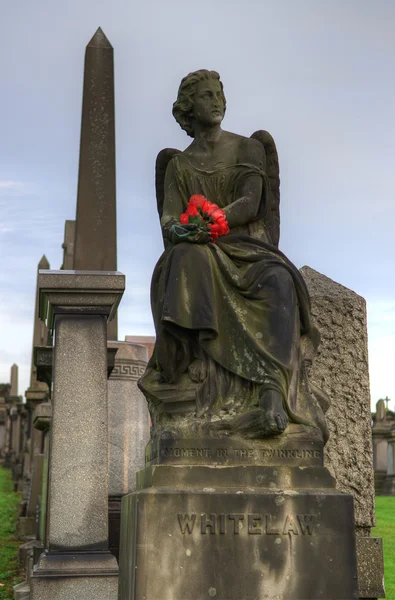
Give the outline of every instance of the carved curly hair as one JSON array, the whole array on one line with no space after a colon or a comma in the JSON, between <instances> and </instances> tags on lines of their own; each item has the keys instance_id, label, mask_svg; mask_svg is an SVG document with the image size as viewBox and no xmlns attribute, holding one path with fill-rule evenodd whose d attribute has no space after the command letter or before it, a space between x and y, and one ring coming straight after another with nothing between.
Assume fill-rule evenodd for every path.
<instances>
[{"instance_id":1,"label":"carved curly hair","mask_svg":"<svg viewBox=\"0 0 395 600\"><path fill-rule=\"evenodd\" d=\"M203 69L188 74L187 76L183 78L179 87L177 99L173 105L172 113L174 117L183 130L191 137L194 137L194 132L192 124L191 113L193 107L196 85L201 81L215 79L219 81L221 88L224 106L224 114L226 109L226 99L223 90L223 85L217 72Z\"/></svg>"}]
</instances>

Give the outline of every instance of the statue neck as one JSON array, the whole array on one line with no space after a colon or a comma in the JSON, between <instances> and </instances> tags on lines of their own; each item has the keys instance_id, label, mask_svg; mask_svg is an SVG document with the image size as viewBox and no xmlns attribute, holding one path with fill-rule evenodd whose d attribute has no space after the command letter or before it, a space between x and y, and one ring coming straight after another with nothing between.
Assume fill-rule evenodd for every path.
<instances>
[{"instance_id":1,"label":"statue neck","mask_svg":"<svg viewBox=\"0 0 395 600\"><path fill-rule=\"evenodd\" d=\"M202 150L211 150L215 144L219 141L222 133L221 125L220 124L209 127L210 126L203 126L200 124L196 124L194 134L194 141L192 145Z\"/></svg>"}]
</instances>

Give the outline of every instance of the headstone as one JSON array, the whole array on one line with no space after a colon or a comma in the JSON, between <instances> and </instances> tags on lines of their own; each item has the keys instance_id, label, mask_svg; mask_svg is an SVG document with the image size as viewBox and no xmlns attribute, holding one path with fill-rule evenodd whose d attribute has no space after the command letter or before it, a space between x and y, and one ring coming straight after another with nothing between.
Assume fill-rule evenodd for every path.
<instances>
[{"instance_id":1,"label":"headstone","mask_svg":"<svg viewBox=\"0 0 395 600\"><path fill-rule=\"evenodd\" d=\"M388 447L392 429L395 427L395 415L393 411L389 410L385 399L380 399L376 404L376 412L372 414L373 467L374 467L375 489L376 495L381 495L383 491L383 486L387 477L389 452ZM387 483L386 489L388 493L391 488Z\"/></svg>"},{"instance_id":2,"label":"headstone","mask_svg":"<svg viewBox=\"0 0 395 600\"><path fill-rule=\"evenodd\" d=\"M302 267L301 272L305 280L310 294L313 319L321 335L321 339L317 354L309 368L309 379L329 395L331 404L326 416L330 432L329 440L325 448L325 464L335 477L338 489L354 496L356 534L361 538L357 546L359 562L366 559L369 550L362 550L364 544L370 544L369 537L372 529L375 525L374 503L375 499L371 426L366 304L364 299L355 293L309 267ZM373 597L382 597L383 591L382 582ZM379 573L381 562L375 566ZM360 573L367 572L366 569L359 568Z\"/></svg>"},{"instance_id":3,"label":"headstone","mask_svg":"<svg viewBox=\"0 0 395 600\"><path fill-rule=\"evenodd\" d=\"M7 404L7 400L9 396L10 386L7 382L6 384L2 383L4 384L0 384L0 463L4 462L6 451L7 423L8 425Z\"/></svg>"},{"instance_id":4,"label":"headstone","mask_svg":"<svg viewBox=\"0 0 395 600\"><path fill-rule=\"evenodd\" d=\"M136 488L136 472L144 468L145 462L145 447L149 440L150 427L148 410L144 396L137 387L137 381L145 370L148 359L148 351L144 346L127 342L109 342L108 346L117 350L115 357L114 366L108 381L109 441L109 525L110 549L118 559L119 552L120 517L121 513L121 499L125 494L134 492Z\"/></svg>"},{"instance_id":5,"label":"headstone","mask_svg":"<svg viewBox=\"0 0 395 600\"><path fill-rule=\"evenodd\" d=\"M382 490L382 495L391 496L395 496L395 425L393 425L389 433L387 441L388 441L387 450L387 470L386 477L383 483Z\"/></svg>"},{"instance_id":6,"label":"headstone","mask_svg":"<svg viewBox=\"0 0 395 600\"><path fill-rule=\"evenodd\" d=\"M81 133L76 223L75 227L74 270L117 271L116 224L115 152L114 82L113 49L100 27L86 47L84 78ZM116 319L108 324L108 339L117 340Z\"/></svg>"},{"instance_id":7,"label":"headstone","mask_svg":"<svg viewBox=\"0 0 395 600\"><path fill-rule=\"evenodd\" d=\"M124 290L124 276L119 273L54 271L44 272L39 275L40 295L40 316L55 333L53 376L53 404L46 536L45 549L34 568L32 580L32 600L67 600L78 599L116 600L118 567L116 560L108 551L108 430L106 321L114 316Z\"/></svg>"},{"instance_id":8,"label":"headstone","mask_svg":"<svg viewBox=\"0 0 395 600\"><path fill-rule=\"evenodd\" d=\"M8 399L8 418L9 422L6 428L7 465L11 467L15 490L20 491L19 481L22 477L23 473L23 454L25 439L24 435L25 431L25 420L26 414L23 406L22 397L18 396L18 365L14 364L11 368L10 379L10 391Z\"/></svg>"},{"instance_id":9,"label":"headstone","mask_svg":"<svg viewBox=\"0 0 395 600\"><path fill-rule=\"evenodd\" d=\"M2 384L1 385L0 389L2 401L4 408L4 422L5 420L4 429L4 443L2 449L2 456L6 465L9 466L9 458L11 439L11 430L12 426L11 417L10 389L10 383Z\"/></svg>"}]
</instances>

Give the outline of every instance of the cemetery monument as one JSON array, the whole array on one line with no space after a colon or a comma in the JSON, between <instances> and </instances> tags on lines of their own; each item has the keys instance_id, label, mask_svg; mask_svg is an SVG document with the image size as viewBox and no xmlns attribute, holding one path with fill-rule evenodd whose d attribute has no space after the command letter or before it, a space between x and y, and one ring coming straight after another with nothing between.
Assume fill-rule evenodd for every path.
<instances>
[{"instance_id":1,"label":"cemetery monument","mask_svg":"<svg viewBox=\"0 0 395 600\"><path fill-rule=\"evenodd\" d=\"M330 404L326 394L308 380L306 362L311 361L320 341L311 317L309 294L300 272L279 249L279 165L274 139L265 131L256 131L249 139L220 129L227 105L218 73L201 69L183 78L173 110L174 118L193 140L184 152L168 148L158 154L156 169L156 191L165 249L155 268L151 288L151 301L156 332L156 347L139 384L147 400L152 420L151 439L147 448L146 468L137 475L137 490L122 500L119 600L184 600L219 599L334 600L358 598L353 497L337 490L335 480L323 465L324 447L329 435L324 413Z\"/></svg>"}]
</instances>

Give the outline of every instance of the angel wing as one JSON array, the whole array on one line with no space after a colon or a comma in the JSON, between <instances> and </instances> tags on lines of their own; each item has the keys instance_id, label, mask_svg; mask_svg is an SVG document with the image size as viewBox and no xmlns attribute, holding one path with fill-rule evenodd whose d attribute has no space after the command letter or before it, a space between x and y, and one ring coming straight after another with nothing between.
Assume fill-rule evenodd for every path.
<instances>
[{"instance_id":1,"label":"angel wing","mask_svg":"<svg viewBox=\"0 0 395 600\"><path fill-rule=\"evenodd\" d=\"M155 171L155 181L157 204L157 208L159 215L160 220L163 212L164 196L164 186L166 170L170 160L177 154L181 151L176 149L170 148L165 148L159 152L156 160Z\"/></svg>"},{"instance_id":2,"label":"angel wing","mask_svg":"<svg viewBox=\"0 0 395 600\"><path fill-rule=\"evenodd\" d=\"M264 216L265 224L270 235L273 245L278 246L280 234L280 214L279 210L280 198L280 189L279 166L277 150L273 137L266 130L257 130L250 137L260 142L264 148L266 156L266 171L269 182L269 192L268 196L265 200L265 211Z\"/></svg>"}]
</instances>

